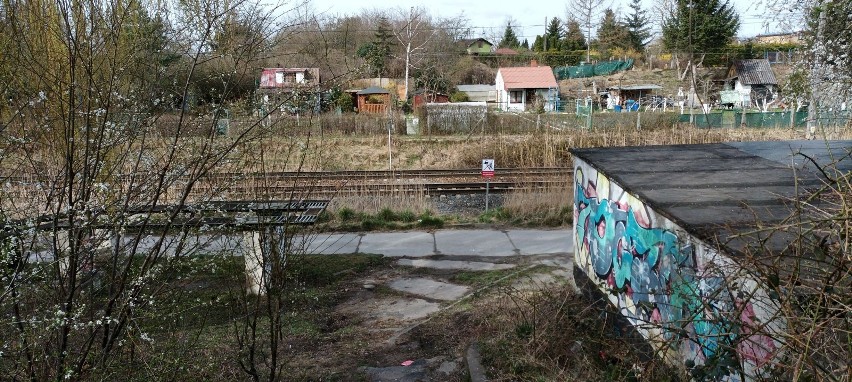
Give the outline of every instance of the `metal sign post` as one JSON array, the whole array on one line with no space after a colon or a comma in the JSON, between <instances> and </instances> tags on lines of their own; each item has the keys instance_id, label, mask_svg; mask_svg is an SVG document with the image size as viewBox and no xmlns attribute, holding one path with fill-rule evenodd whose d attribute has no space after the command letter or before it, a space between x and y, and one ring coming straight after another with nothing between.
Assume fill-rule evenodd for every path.
<instances>
[{"instance_id":1,"label":"metal sign post","mask_svg":"<svg viewBox=\"0 0 852 382\"><path fill-rule=\"evenodd\" d=\"M489 199L490 179L494 177L495 171L494 159L482 159L482 175L486 180L485 210L485 212L488 212L489 204Z\"/></svg>"}]
</instances>

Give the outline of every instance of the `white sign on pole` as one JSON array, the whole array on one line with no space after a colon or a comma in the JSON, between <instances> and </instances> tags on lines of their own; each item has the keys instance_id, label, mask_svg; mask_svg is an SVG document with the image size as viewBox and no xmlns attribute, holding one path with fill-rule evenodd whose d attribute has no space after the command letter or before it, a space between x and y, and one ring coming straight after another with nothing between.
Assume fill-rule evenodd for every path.
<instances>
[{"instance_id":1,"label":"white sign on pole","mask_svg":"<svg viewBox=\"0 0 852 382\"><path fill-rule=\"evenodd\" d=\"M495 166L494 159L483 159L482 162L482 176L488 178L493 177L495 173Z\"/></svg>"}]
</instances>

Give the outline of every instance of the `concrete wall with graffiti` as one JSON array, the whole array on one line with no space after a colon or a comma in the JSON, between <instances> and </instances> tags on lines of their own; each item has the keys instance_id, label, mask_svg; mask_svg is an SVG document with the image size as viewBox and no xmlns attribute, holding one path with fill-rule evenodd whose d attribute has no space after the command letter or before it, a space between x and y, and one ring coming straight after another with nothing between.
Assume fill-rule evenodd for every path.
<instances>
[{"instance_id":1,"label":"concrete wall with graffiti","mask_svg":"<svg viewBox=\"0 0 852 382\"><path fill-rule=\"evenodd\" d=\"M731 259L690 235L581 159L574 159L575 188L574 215L575 263L654 347L667 360L685 367L696 379L729 380L751 380L768 372L780 346L771 333L779 333L784 324L775 318L777 307L752 278Z\"/></svg>"}]
</instances>

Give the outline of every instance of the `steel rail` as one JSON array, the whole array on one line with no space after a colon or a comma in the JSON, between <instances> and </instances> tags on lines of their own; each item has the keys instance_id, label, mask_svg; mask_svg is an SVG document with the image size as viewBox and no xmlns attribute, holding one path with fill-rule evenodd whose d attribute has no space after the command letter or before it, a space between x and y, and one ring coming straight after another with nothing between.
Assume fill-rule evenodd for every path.
<instances>
[{"instance_id":1,"label":"steel rail","mask_svg":"<svg viewBox=\"0 0 852 382\"><path fill-rule=\"evenodd\" d=\"M527 190L544 189L564 185L565 181L545 180L531 180L533 181L513 182L502 181L488 182L483 181L473 182L410 183L366 183L335 185L327 184L299 185L267 185L252 187L237 186L222 188L221 192L231 196L256 194L274 197L284 195L337 196L372 196L402 194L421 194L425 196L456 195L485 194L487 188L490 193L506 193L519 190ZM213 190L200 188L195 191L199 194L209 193Z\"/></svg>"},{"instance_id":2,"label":"steel rail","mask_svg":"<svg viewBox=\"0 0 852 382\"><path fill-rule=\"evenodd\" d=\"M239 172L225 172L209 173L199 179L204 181L217 180L262 179L320 179L324 180L357 179L396 179L429 178L474 177L480 176L482 170L474 168L461 169L387 170L352 170L330 171L307 171L299 172L289 171L258 173L254 172L243 173ZM496 168L497 176L506 177L529 177L536 176L569 175L573 172L571 168L557 167L536 167L532 168ZM51 179L42 175L12 175L8 176L0 176L0 182L11 182L28 183L45 182ZM128 174L119 176L119 181L129 181L133 176ZM178 180L187 176L177 176Z\"/></svg>"}]
</instances>

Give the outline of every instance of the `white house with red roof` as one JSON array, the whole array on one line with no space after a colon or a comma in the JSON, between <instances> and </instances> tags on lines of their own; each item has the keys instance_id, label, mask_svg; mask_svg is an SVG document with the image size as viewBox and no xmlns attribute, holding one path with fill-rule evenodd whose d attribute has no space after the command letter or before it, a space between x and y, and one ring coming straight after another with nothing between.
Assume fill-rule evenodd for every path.
<instances>
[{"instance_id":1,"label":"white house with red roof","mask_svg":"<svg viewBox=\"0 0 852 382\"><path fill-rule=\"evenodd\" d=\"M557 109L558 95L558 85L552 70L550 66L539 66L534 62L528 67L511 67L499 68L496 77L497 102L500 109L504 111L523 111L532 110L540 104L545 111L553 111Z\"/></svg>"}]
</instances>

